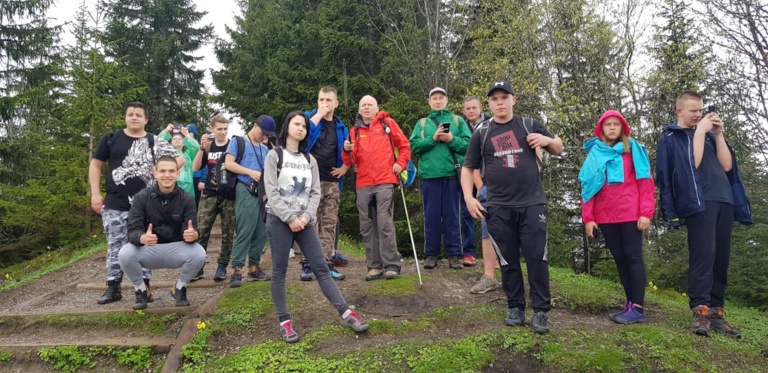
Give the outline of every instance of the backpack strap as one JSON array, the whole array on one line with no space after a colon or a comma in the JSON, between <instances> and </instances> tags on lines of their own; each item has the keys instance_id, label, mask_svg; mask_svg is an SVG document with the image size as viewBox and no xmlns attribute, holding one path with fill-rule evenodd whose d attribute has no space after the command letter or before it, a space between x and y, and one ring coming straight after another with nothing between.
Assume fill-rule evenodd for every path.
<instances>
[{"instance_id":1,"label":"backpack strap","mask_svg":"<svg viewBox=\"0 0 768 373\"><path fill-rule=\"evenodd\" d=\"M479 125L476 130L480 130L484 129L485 131L482 138L481 145L480 143L481 150L480 154L481 158L481 178L485 179L484 178L485 174L485 166L484 151L485 145L488 135L490 131L490 127L494 120L489 120L485 126Z\"/></svg>"},{"instance_id":2,"label":"backpack strap","mask_svg":"<svg viewBox=\"0 0 768 373\"><path fill-rule=\"evenodd\" d=\"M244 156L245 146L244 140L242 136L235 136L235 137L237 144L237 155L235 161L238 165L239 165L242 160L243 156Z\"/></svg>"},{"instance_id":3,"label":"backpack strap","mask_svg":"<svg viewBox=\"0 0 768 373\"><path fill-rule=\"evenodd\" d=\"M156 135L152 134L149 135L147 139L149 148L151 153L153 166L156 162L155 153L154 149L155 145L155 139Z\"/></svg>"},{"instance_id":4,"label":"backpack strap","mask_svg":"<svg viewBox=\"0 0 768 373\"><path fill-rule=\"evenodd\" d=\"M278 157L278 161L276 167L277 173L278 178L279 176L282 168L283 162L283 148L281 147L276 147L275 150Z\"/></svg>"}]
</instances>

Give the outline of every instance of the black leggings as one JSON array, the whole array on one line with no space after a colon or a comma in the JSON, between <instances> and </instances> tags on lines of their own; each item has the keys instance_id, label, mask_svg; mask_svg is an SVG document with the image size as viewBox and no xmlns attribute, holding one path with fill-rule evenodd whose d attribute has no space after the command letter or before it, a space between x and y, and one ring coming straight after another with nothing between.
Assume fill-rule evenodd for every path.
<instances>
[{"instance_id":1,"label":"black leggings","mask_svg":"<svg viewBox=\"0 0 768 373\"><path fill-rule=\"evenodd\" d=\"M637 222L633 221L632 222L600 224L599 227L605 239L607 245L615 261L620 279L625 291L626 299L635 304L643 305L645 292L646 276L642 253L642 232L637 229Z\"/></svg>"}]
</instances>

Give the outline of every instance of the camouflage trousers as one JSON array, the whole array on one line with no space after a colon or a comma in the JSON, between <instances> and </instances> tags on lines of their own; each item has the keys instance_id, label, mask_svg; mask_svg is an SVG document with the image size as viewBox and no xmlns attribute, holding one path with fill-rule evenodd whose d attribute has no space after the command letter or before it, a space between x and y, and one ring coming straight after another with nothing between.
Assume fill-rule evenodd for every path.
<instances>
[{"instance_id":1,"label":"camouflage trousers","mask_svg":"<svg viewBox=\"0 0 768 373\"><path fill-rule=\"evenodd\" d=\"M197 242L207 251L207 247L209 240L211 231L217 216L221 217L221 232L222 236L221 249L217 262L217 264L225 267L229 264L235 231L235 201L216 196L201 196L200 203L198 209L198 227L200 236Z\"/></svg>"},{"instance_id":2,"label":"camouflage trousers","mask_svg":"<svg viewBox=\"0 0 768 373\"><path fill-rule=\"evenodd\" d=\"M335 182L321 181L321 199L318 206L317 213L317 222L316 226L326 260L329 262L334 253L336 238L340 196L339 183ZM300 258L300 261L305 261L301 256L300 248L294 243L293 247L296 255Z\"/></svg>"},{"instance_id":3,"label":"camouflage trousers","mask_svg":"<svg viewBox=\"0 0 768 373\"><path fill-rule=\"evenodd\" d=\"M104 229L106 235L108 252L106 257L107 281L116 280L122 281L123 276L123 271L119 261L118 255L122 247L128 244L128 220L129 212L103 208L102 213L102 217ZM151 270L143 268L143 278L150 279L152 274Z\"/></svg>"}]
</instances>

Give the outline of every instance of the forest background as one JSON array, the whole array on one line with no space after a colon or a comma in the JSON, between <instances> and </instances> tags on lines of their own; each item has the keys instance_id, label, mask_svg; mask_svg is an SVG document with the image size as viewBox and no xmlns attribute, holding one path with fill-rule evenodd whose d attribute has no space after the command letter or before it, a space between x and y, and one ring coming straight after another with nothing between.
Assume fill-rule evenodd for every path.
<instances>
[{"instance_id":1,"label":"forest background","mask_svg":"<svg viewBox=\"0 0 768 373\"><path fill-rule=\"evenodd\" d=\"M654 161L655 146L663 128L675 120L674 99L681 90L699 90L725 121L727 138L738 157L755 218L755 225L734 227L729 295L732 302L764 308L768 305L768 149L768 6L764 0L390 0L240 0L240 12L227 26L225 35L216 35L212 26L201 24L202 15L192 0L101 0L96 8L82 5L72 21L54 26L47 17L52 5L50 0L0 1L0 268L52 250L74 250L102 234L101 219L90 211L86 168L95 145L110 130L123 128L124 104L137 100L147 103L150 115L149 131L157 132L168 123L195 123L204 127L210 117L219 112L244 123L266 113L280 121L290 110L314 108L318 87L330 85L339 88L339 116L351 126L360 96L371 93L409 135L416 121L429 112L425 94L435 85L447 89L453 111L459 115L463 96L472 94L483 98L489 82L510 79L517 95L516 114L536 118L564 139L563 155L545 157L543 174L549 212L549 257L551 264L602 277L618 278L611 257L601 240L588 240L581 225L577 173L586 153L581 146L590 138L599 115L607 109L619 109L629 121L634 137L648 146ZM685 232L670 230L658 212L645 238L647 277L659 286L686 291L687 255ZM346 179L340 215L344 235L359 237L352 173ZM423 217L418 182L405 192L418 252L423 253ZM214 94L204 88L205 72L195 66L203 45L212 45L221 68L211 72ZM404 206L397 200L396 219L399 246L406 256L411 252ZM76 42L66 45L60 40L63 32L72 32Z\"/></svg>"}]
</instances>

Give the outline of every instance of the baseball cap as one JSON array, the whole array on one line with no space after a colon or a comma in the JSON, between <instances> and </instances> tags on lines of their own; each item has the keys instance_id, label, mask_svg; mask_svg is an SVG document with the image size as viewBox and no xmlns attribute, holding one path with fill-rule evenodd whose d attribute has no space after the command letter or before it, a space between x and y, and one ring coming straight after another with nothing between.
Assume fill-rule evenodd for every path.
<instances>
[{"instance_id":1,"label":"baseball cap","mask_svg":"<svg viewBox=\"0 0 768 373\"><path fill-rule=\"evenodd\" d=\"M428 97L430 97L434 94L437 93L441 93L447 96L446 90L440 87L435 87L429 91Z\"/></svg>"},{"instance_id":2,"label":"baseball cap","mask_svg":"<svg viewBox=\"0 0 768 373\"><path fill-rule=\"evenodd\" d=\"M510 94L514 94L514 92L509 82L507 81L496 81L490 85L487 96L488 95L489 96L496 90L502 90Z\"/></svg>"},{"instance_id":3,"label":"baseball cap","mask_svg":"<svg viewBox=\"0 0 768 373\"><path fill-rule=\"evenodd\" d=\"M260 115L255 122L267 136L272 137L276 137L276 122L271 116L267 115Z\"/></svg>"}]
</instances>

